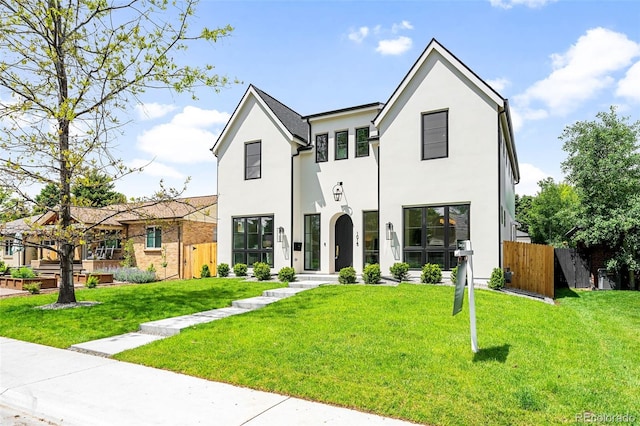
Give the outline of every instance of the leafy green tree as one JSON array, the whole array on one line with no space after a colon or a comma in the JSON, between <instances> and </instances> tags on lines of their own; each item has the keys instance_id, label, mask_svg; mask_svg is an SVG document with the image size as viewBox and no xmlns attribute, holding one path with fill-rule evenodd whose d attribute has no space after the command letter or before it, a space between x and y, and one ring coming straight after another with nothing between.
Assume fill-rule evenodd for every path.
<instances>
[{"instance_id":1,"label":"leafy green tree","mask_svg":"<svg viewBox=\"0 0 640 426\"><path fill-rule=\"evenodd\" d=\"M138 101L145 90L161 88L194 94L193 87L207 86L217 90L228 83L228 79L215 74L211 65L201 67L181 65L177 60L190 45L202 41L214 42L232 31L231 27L212 29L205 28L196 33L190 30L189 22L194 17L197 1L133 0L122 2L115 0L78 0L71 2L59 0L0 0L0 91L3 95L0 106L0 183L26 199L30 199L25 190L35 184L55 184L60 192L60 202L55 209L59 219L57 227L38 230L58 242L56 250L61 261L61 284L57 303L75 303L75 296L72 278L73 252L87 230L72 226L70 211L72 204L71 186L78 176L87 176L88 171L98 168L116 179L131 172L111 151L115 139L125 126L120 117L126 117L132 101ZM176 197L174 192L166 191L159 196Z\"/></svg>"},{"instance_id":2,"label":"leafy green tree","mask_svg":"<svg viewBox=\"0 0 640 426\"><path fill-rule=\"evenodd\" d=\"M30 209L25 201L12 196L11 192L4 188L0 188L0 223L11 221L30 215L31 213Z\"/></svg>"},{"instance_id":3,"label":"leafy green tree","mask_svg":"<svg viewBox=\"0 0 640 426\"><path fill-rule=\"evenodd\" d=\"M588 246L597 244L607 246L614 257L607 264L609 270L630 271L630 288L635 288L634 274L640 270L640 121L629 123L628 117L618 117L615 107L611 107L609 111L596 114L597 120L578 122L566 128L560 138L564 143L563 149L568 153L568 158L561 164L568 180L575 186L581 201L577 217L578 231L574 237Z\"/></svg>"},{"instance_id":4,"label":"leafy green tree","mask_svg":"<svg viewBox=\"0 0 640 426\"><path fill-rule=\"evenodd\" d=\"M557 246L562 246L567 243L565 234L576 225L576 215L579 204L579 200L574 188L566 183L556 183L550 177L538 182L539 190L536 196L532 198L528 216L529 224L529 233L533 243L546 244Z\"/></svg>"},{"instance_id":5,"label":"leafy green tree","mask_svg":"<svg viewBox=\"0 0 640 426\"><path fill-rule=\"evenodd\" d=\"M44 186L40 192L35 198L35 206L34 211L37 213L43 213L49 210L53 209L60 204L60 192L59 187L53 183L49 183Z\"/></svg>"},{"instance_id":6,"label":"leafy green tree","mask_svg":"<svg viewBox=\"0 0 640 426\"><path fill-rule=\"evenodd\" d=\"M72 187L71 190L74 197L74 204L81 206L101 207L114 204L125 203L127 200L125 195L114 190L115 186L112 179L108 175L99 173L98 171L92 170L85 176L80 177Z\"/></svg>"},{"instance_id":7,"label":"leafy green tree","mask_svg":"<svg viewBox=\"0 0 640 426\"><path fill-rule=\"evenodd\" d=\"M516 220L518 223L518 229L524 232L529 233L530 214L531 206L534 197L529 195L519 196L517 193L515 197L516 213Z\"/></svg>"}]
</instances>

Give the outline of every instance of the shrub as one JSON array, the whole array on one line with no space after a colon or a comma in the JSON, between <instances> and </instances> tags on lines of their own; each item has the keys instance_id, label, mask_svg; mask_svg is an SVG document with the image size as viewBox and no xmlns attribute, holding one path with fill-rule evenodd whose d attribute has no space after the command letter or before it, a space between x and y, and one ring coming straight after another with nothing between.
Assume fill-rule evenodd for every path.
<instances>
[{"instance_id":1,"label":"shrub","mask_svg":"<svg viewBox=\"0 0 640 426\"><path fill-rule=\"evenodd\" d=\"M246 264L240 263L236 263L233 267L234 273L236 276L241 277L246 276L248 268Z\"/></svg>"},{"instance_id":2,"label":"shrub","mask_svg":"<svg viewBox=\"0 0 640 426\"><path fill-rule=\"evenodd\" d=\"M381 276L380 264L367 264L363 271L363 279L364 283L369 284L376 284L380 282Z\"/></svg>"},{"instance_id":3,"label":"shrub","mask_svg":"<svg viewBox=\"0 0 640 426\"><path fill-rule=\"evenodd\" d=\"M146 270L147 272L151 272L155 273L156 271L155 267L153 263L150 263Z\"/></svg>"},{"instance_id":4,"label":"shrub","mask_svg":"<svg viewBox=\"0 0 640 426\"><path fill-rule=\"evenodd\" d=\"M505 282L504 274L502 269L500 268L493 268L492 273L488 283L488 287L495 290L504 288Z\"/></svg>"},{"instance_id":5,"label":"shrub","mask_svg":"<svg viewBox=\"0 0 640 426\"><path fill-rule=\"evenodd\" d=\"M282 267L278 273L278 278L280 282L291 282L295 281L295 275L296 273L294 268L290 267Z\"/></svg>"},{"instance_id":6,"label":"shrub","mask_svg":"<svg viewBox=\"0 0 640 426\"><path fill-rule=\"evenodd\" d=\"M85 285L85 287L90 288L96 288L99 283L99 277L98 277L94 275L89 275L87 278Z\"/></svg>"},{"instance_id":7,"label":"shrub","mask_svg":"<svg viewBox=\"0 0 640 426\"><path fill-rule=\"evenodd\" d=\"M426 263L423 267L421 277L421 282L429 284L435 284L440 282L442 278L442 274L440 266L437 264Z\"/></svg>"},{"instance_id":8,"label":"shrub","mask_svg":"<svg viewBox=\"0 0 640 426\"><path fill-rule=\"evenodd\" d=\"M339 272L339 283L344 284L351 284L356 283L356 273L354 268L350 266L348 267L342 268Z\"/></svg>"},{"instance_id":9,"label":"shrub","mask_svg":"<svg viewBox=\"0 0 640 426\"><path fill-rule=\"evenodd\" d=\"M229 273L230 269L229 265L225 263L220 263L217 268L217 276L220 277L227 277Z\"/></svg>"},{"instance_id":10,"label":"shrub","mask_svg":"<svg viewBox=\"0 0 640 426\"><path fill-rule=\"evenodd\" d=\"M253 266L253 274L258 280L262 281L271 279L271 271L270 267L267 263L261 262L256 262Z\"/></svg>"},{"instance_id":11,"label":"shrub","mask_svg":"<svg viewBox=\"0 0 640 426\"><path fill-rule=\"evenodd\" d=\"M402 262L395 262L390 268L391 273L394 278L400 281L406 281L409 277L409 264Z\"/></svg>"},{"instance_id":12,"label":"shrub","mask_svg":"<svg viewBox=\"0 0 640 426\"><path fill-rule=\"evenodd\" d=\"M40 292L41 286L41 282L34 282L32 283L24 284L22 289L27 291L31 294L39 294Z\"/></svg>"},{"instance_id":13,"label":"shrub","mask_svg":"<svg viewBox=\"0 0 640 426\"><path fill-rule=\"evenodd\" d=\"M450 281L454 284L456 284L458 268L458 266L455 267L451 269L450 277Z\"/></svg>"},{"instance_id":14,"label":"shrub","mask_svg":"<svg viewBox=\"0 0 640 426\"><path fill-rule=\"evenodd\" d=\"M135 252L133 239L128 239L125 243L123 249L123 259L120 263L122 267L126 268L130 268L135 266Z\"/></svg>"},{"instance_id":15,"label":"shrub","mask_svg":"<svg viewBox=\"0 0 640 426\"><path fill-rule=\"evenodd\" d=\"M4 261L0 260L0 274L4 274L8 268Z\"/></svg>"},{"instance_id":16,"label":"shrub","mask_svg":"<svg viewBox=\"0 0 640 426\"><path fill-rule=\"evenodd\" d=\"M118 281L136 283L145 283L157 281L155 272L143 271L135 267L119 267L115 268L106 268L99 271L100 272L110 273L113 274L114 280Z\"/></svg>"},{"instance_id":17,"label":"shrub","mask_svg":"<svg viewBox=\"0 0 640 426\"><path fill-rule=\"evenodd\" d=\"M11 276L14 278L35 278L36 276L35 272L31 269L23 266L19 268L15 268L11 270Z\"/></svg>"},{"instance_id":18,"label":"shrub","mask_svg":"<svg viewBox=\"0 0 640 426\"><path fill-rule=\"evenodd\" d=\"M208 265L207 264L203 264L205 265L202 265L201 272L200 274L201 278L206 278L211 277L211 273Z\"/></svg>"}]
</instances>

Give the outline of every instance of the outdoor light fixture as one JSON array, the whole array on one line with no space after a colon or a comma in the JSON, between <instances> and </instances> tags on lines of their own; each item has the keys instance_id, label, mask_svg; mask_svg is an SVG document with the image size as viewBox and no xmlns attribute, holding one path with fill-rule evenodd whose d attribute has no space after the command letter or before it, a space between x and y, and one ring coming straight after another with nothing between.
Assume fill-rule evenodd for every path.
<instances>
[{"instance_id":1,"label":"outdoor light fixture","mask_svg":"<svg viewBox=\"0 0 640 426\"><path fill-rule=\"evenodd\" d=\"M388 240L392 240L393 234L393 225L391 222L387 222L386 225L386 239Z\"/></svg>"},{"instance_id":2,"label":"outdoor light fixture","mask_svg":"<svg viewBox=\"0 0 640 426\"><path fill-rule=\"evenodd\" d=\"M342 196L343 192L342 182L338 182L333 188L333 192L334 200L336 201L340 201Z\"/></svg>"},{"instance_id":3,"label":"outdoor light fixture","mask_svg":"<svg viewBox=\"0 0 640 426\"><path fill-rule=\"evenodd\" d=\"M277 242L282 242L284 233L284 229L281 225L277 230Z\"/></svg>"}]
</instances>

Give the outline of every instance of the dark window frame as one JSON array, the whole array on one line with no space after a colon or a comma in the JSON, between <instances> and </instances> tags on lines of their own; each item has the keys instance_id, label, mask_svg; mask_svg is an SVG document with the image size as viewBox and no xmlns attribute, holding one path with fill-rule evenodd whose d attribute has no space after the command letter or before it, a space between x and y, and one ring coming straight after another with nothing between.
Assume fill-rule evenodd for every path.
<instances>
[{"instance_id":1,"label":"dark window frame","mask_svg":"<svg viewBox=\"0 0 640 426\"><path fill-rule=\"evenodd\" d=\"M315 213L311 214L304 214L304 238L303 267L305 271L317 271L321 269L322 248L320 243L322 226L321 221L321 217L320 213ZM307 260L313 261L313 259L308 259L307 235L311 233L307 229L307 219L312 217L317 217L318 223L318 242L319 244L317 254L317 258L318 268L307 268ZM314 254L309 252L312 256Z\"/></svg>"},{"instance_id":2,"label":"dark window frame","mask_svg":"<svg viewBox=\"0 0 640 426\"><path fill-rule=\"evenodd\" d=\"M380 231L379 210L371 210L369 211L363 211L363 218L362 231L363 239L362 237L363 262L363 266L366 266L368 263L371 264L371 262L367 262L368 255L372 255L376 257L375 263L379 264L380 260ZM367 231L366 226L367 221L365 217L369 214L377 214L376 223L375 240L376 242L374 250L367 250L367 238L369 234L373 234L373 231Z\"/></svg>"},{"instance_id":3,"label":"dark window frame","mask_svg":"<svg viewBox=\"0 0 640 426\"><path fill-rule=\"evenodd\" d=\"M274 266L274 235L275 231L274 226L274 215L251 215L247 216L240 216L232 217L231 242L231 258L233 264L240 263L247 264L248 268L253 266L247 260L249 255L256 255L260 257L260 261L264 261L265 256L270 258L270 262L266 262L272 267ZM248 234L249 236L247 220L256 220L258 228L258 248L248 248ZM235 235L240 233L235 232L236 220L241 220L243 224L242 241L242 247L236 247ZM271 240L270 247L265 247L264 242L269 240L265 240L265 236L270 234L264 232L263 219L267 219L271 220ZM240 255L244 261L242 262L236 262L236 255Z\"/></svg>"},{"instance_id":4,"label":"dark window frame","mask_svg":"<svg viewBox=\"0 0 640 426\"><path fill-rule=\"evenodd\" d=\"M262 145L261 140L256 141L246 142L244 146L244 176L245 180L261 179L262 152L261 145ZM249 146L258 144L259 148L258 161L258 172L257 176L250 177L249 171L255 169L256 166L249 166L249 159L248 150Z\"/></svg>"},{"instance_id":5,"label":"dark window frame","mask_svg":"<svg viewBox=\"0 0 640 426\"><path fill-rule=\"evenodd\" d=\"M428 227L427 214L427 209L433 209L444 208L444 223L450 223L450 209L453 207L466 207L467 211L467 231L469 238L471 234L470 218L471 220L471 205L468 203L460 203L458 204L434 205L406 206L402 210L403 256L403 262L407 262L407 254L420 254L422 266L429 261L429 254L434 255L442 253L443 259L443 270L450 270L457 265L452 260L453 252L457 249L456 244L451 245L450 227L443 224L443 245L428 245L427 240ZM421 242L420 246L407 246L407 225L405 211L414 209L421 211ZM418 270L421 268L412 267L411 270Z\"/></svg>"},{"instance_id":6,"label":"dark window frame","mask_svg":"<svg viewBox=\"0 0 640 426\"><path fill-rule=\"evenodd\" d=\"M370 155L369 140L370 133L370 129L367 125L367 127L355 128L355 140L356 158L361 157L367 157ZM366 137L363 141L358 139L359 131L366 130ZM366 154L360 154L360 150L361 144L366 147Z\"/></svg>"},{"instance_id":7,"label":"dark window frame","mask_svg":"<svg viewBox=\"0 0 640 426\"><path fill-rule=\"evenodd\" d=\"M328 152L329 154L329 143L328 145L329 138L329 134L327 133L324 133L320 134L316 134L315 138L316 144L316 163L327 162L329 157ZM321 151L319 148L318 141L320 137L324 137L325 139L324 149ZM320 159L318 155L322 152L324 155L324 159Z\"/></svg>"},{"instance_id":8,"label":"dark window frame","mask_svg":"<svg viewBox=\"0 0 640 426\"><path fill-rule=\"evenodd\" d=\"M349 134L348 130L342 130L338 131L335 131L334 136L334 160L338 161L339 160L345 160L349 158ZM345 149L346 150L345 155L343 158L338 158L338 152L339 154L338 145L338 135L341 134L346 134Z\"/></svg>"},{"instance_id":9,"label":"dark window frame","mask_svg":"<svg viewBox=\"0 0 640 426\"><path fill-rule=\"evenodd\" d=\"M443 158L448 158L449 149L449 122L448 118L449 112L448 110L441 110L437 111L427 112L421 114L421 160L429 160ZM432 142L425 141L425 117L430 116L438 115L439 114L444 114L445 118L445 155L437 155L429 154L428 146L434 143Z\"/></svg>"}]
</instances>

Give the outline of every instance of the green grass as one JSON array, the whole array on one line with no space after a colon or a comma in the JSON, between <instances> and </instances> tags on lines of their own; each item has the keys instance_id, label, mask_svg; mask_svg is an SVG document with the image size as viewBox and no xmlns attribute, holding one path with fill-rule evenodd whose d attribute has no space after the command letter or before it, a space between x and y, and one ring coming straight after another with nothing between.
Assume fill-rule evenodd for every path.
<instances>
[{"instance_id":1,"label":"green grass","mask_svg":"<svg viewBox=\"0 0 640 426\"><path fill-rule=\"evenodd\" d=\"M520 425L574 423L578 414L585 412L600 414L632 414L640 420L640 318L640 292L564 292L557 306L489 291L477 291L476 296L480 352L474 355L470 349L467 309L452 318L453 287L402 285L397 287L375 286L328 286L305 292L258 311L195 327L171 338L120 354L116 358L206 378L325 402L429 424L483 425L488 424Z\"/></svg>"},{"instance_id":2,"label":"green grass","mask_svg":"<svg viewBox=\"0 0 640 426\"><path fill-rule=\"evenodd\" d=\"M259 295L266 289L279 287L283 285L276 282L250 282L229 278L223 279L211 278L205 279L119 286L76 290L77 301L98 301L102 304L89 307L57 310L43 310L36 307L56 302L57 294L47 294L35 296L6 298L0 300L0 335L31 342L62 348L66 348L74 344L134 331L138 330L141 323L149 321L188 314L228 306L235 300Z\"/></svg>"}]
</instances>

